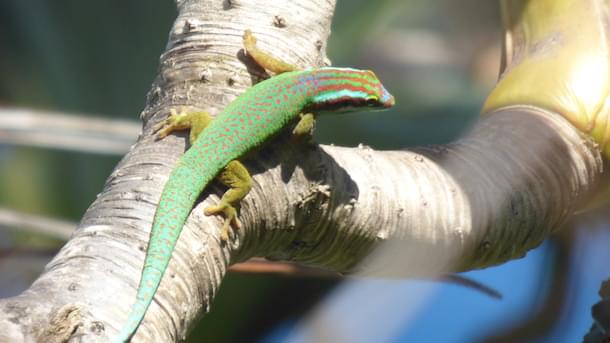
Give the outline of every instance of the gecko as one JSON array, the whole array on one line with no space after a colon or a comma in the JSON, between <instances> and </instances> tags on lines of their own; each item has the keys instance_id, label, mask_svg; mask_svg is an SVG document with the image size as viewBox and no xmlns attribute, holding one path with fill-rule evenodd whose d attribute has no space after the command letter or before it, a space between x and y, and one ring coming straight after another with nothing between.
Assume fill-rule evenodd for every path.
<instances>
[{"instance_id":1,"label":"gecko","mask_svg":"<svg viewBox=\"0 0 610 343\"><path fill-rule=\"evenodd\" d=\"M246 30L243 37L245 51L257 64L276 75L254 85L227 105L215 118L205 112L176 113L173 109L166 120L156 127L158 138L163 138L174 131L190 129L189 141L191 146L178 161L164 187L155 213L136 299L130 310L127 320L116 339L118 343L130 341L140 325L162 279L181 231L200 194L215 178L228 188L218 203L203 210L206 215L223 215L224 221L220 235L220 241L229 241L231 230L238 230L242 226L237 217L236 206L248 193L252 186L252 180L245 166L238 160L247 153L260 146L284 129L296 122L292 133L297 136L306 136L311 134L315 120L313 113L328 112L340 112L355 109L382 110L395 105L395 100L372 71L349 68L323 67L300 70L261 50L256 45L256 40L250 31Z\"/></svg>"}]
</instances>

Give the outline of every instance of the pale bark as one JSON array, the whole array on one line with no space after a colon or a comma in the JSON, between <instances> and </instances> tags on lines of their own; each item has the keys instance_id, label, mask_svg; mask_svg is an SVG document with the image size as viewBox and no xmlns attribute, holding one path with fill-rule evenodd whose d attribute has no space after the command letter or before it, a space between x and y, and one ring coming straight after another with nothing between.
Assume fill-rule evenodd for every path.
<instances>
[{"instance_id":1,"label":"pale bark","mask_svg":"<svg viewBox=\"0 0 610 343\"><path fill-rule=\"evenodd\" d=\"M199 314L207 312L228 266L253 256L296 261L341 272L365 271L369 273L420 275L488 266L521 256L529 249L536 246L571 214L580 198L592 188L601 173L601 158L596 146L558 115L530 107L515 107L499 110L480 122L464 139L450 145L398 151L376 151L365 147L351 148L290 144L285 135L275 138L264 149L243 159L255 180L254 188L242 203L240 218L244 226L233 243L223 247L219 242L220 219L203 215L202 208L217 201L222 189L215 185L203 194L203 203L196 207L182 233L156 298L133 341L181 341ZM0 341L64 341L71 337L86 342L111 340L120 328L134 299L151 223L162 186L185 147L185 135L174 135L160 141L153 140L151 128L168 114L170 109L182 106L216 113L253 83L250 72L260 72L240 53L242 32L249 27L258 36L261 48L302 67L323 65L334 1L306 0L290 2L241 0L237 1L187 0L178 3L179 15L171 30L166 53L162 54L159 74L150 91L142 116L145 126L140 139L114 170L98 198L85 213L77 231L31 287L21 295L0 301ZM388 249L380 249L381 259L364 260L372 249L387 243Z\"/></svg>"}]
</instances>

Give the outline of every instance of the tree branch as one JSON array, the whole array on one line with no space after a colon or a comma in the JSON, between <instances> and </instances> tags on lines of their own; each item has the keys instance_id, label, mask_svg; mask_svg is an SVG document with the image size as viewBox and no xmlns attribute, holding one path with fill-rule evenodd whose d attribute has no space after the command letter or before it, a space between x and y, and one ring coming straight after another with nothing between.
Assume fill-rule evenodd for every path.
<instances>
[{"instance_id":1,"label":"tree branch","mask_svg":"<svg viewBox=\"0 0 610 343\"><path fill-rule=\"evenodd\" d=\"M243 226L234 242L223 247L219 241L221 221L216 217L204 217L201 209L216 202L221 191L216 184L205 191L184 228L160 288L134 341L176 341L184 338L189 327L200 313L207 312L228 266L255 256L299 262L343 273L359 271L369 274L426 276L442 272L480 268L522 256L565 220L582 197L593 187L601 172L601 158L596 146L559 115L532 107L498 108L463 139L451 145L400 151L375 151L366 147L350 148L288 144L286 135L275 138L262 150L243 158L254 179L254 187L242 204L240 215ZM152 218L163 184L184 149L184 134L156 141L151 136L152 127L166 116L170 109L182 106L216 113L251 84L258 70L240 52L242 30L249 28L258 36L261 48L302 67L322 65L334 2L318 0L256 2L252 0L228 1L186 0L179 3L179 14L171 30L167 51L162 55L160 70L150 92L142 116L145 125L142 136L109 177L103 191L85 213L77 231L31 287L19 296L0 301L0 341L57 341L77 336L83 341L108 340L117 334L135 297ZM377 247L373 259L364 259Z\"/></svg>"}]
</instances>

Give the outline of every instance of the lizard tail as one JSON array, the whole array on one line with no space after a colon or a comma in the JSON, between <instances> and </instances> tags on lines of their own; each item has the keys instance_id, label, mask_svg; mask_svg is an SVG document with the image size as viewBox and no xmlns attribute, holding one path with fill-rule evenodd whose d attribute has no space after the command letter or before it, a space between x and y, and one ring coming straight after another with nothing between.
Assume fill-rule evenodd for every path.
<instances>
[{"instance_id":1,"label":"lizard tail","mask_svg":"<svg viewBox=\"0 0 610 343\"><path fill-rule=\"evenodd\" d=\"M130 341L142 321L147 310L151 303L164 274L181 231L200 193L211 180L215 173L207 173L204 168L191 167L187 164L182 164L175 168L168 180L162 193L160 201L155 214L152 229L141 278L138 289L135 303L130 310L127 321L123 327L115 342L122 343Z\"/></svg>"}]
</instances>

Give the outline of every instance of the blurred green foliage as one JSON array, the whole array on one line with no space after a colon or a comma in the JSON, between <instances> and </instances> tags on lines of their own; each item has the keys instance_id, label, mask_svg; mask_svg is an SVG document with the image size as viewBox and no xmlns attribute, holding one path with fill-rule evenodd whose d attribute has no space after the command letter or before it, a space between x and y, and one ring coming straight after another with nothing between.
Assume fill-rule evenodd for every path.
<instances>
[{"instance_id":1,"label":"blurred green foliage","mask_svg":"<svg viewBox=\"0 0 610 343\"><path fill-rule=\"evenodd\" d=\"M0 1L0 31L5 33L0 38L0 105L20 106L92 114L99 116L135 118L143 107L145 95L155 75L159 56L165 45L169 27L177 11L171 2L157 0L119 1L88 1L68 0L56 1L34 0ZM25 148L3 148L0 161L0 205L25 211L78 220L102 186L119 157L93 156L87 154Z\"/></svg>"}]
</instances>

